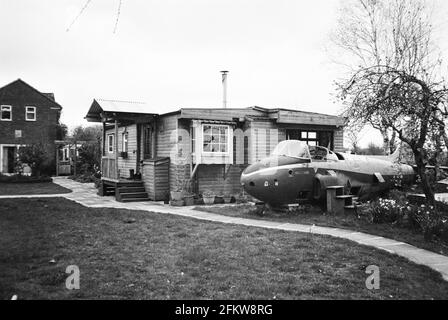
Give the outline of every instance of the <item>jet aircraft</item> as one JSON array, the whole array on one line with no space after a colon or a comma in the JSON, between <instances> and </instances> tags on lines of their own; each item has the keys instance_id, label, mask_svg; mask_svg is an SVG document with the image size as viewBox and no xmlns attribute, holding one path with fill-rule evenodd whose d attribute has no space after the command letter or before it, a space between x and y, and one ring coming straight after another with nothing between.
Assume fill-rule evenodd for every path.
<instances>
[{"instance_id":1,"label":"jet aircraft","mask_svg":"<svg viewBox=\"0 0 448 320\"><path fill-rule=\"evenodd\" d=\"M398 183L405 184L412 184L415 180L415 172L411 166L404 164L398 163L398 152L385 159L334 152L325 147L317 146L309 147L305 142L296 140L287 140L279 143L270 156L246 168L242 174L241 182L246 192L257 199L273 207L299 203L304 200L315 201L325 201L327 187L334 186L344 186L346 194L352 194L363 200L385 191L393 187Z\"/></svg>"}]
</instances>

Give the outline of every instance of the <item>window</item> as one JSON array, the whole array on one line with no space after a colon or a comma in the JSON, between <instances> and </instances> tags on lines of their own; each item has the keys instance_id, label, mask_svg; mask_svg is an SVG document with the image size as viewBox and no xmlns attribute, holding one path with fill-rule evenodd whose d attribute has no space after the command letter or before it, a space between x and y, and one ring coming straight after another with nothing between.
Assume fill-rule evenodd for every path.
<instances>
[{"instance_id":1,"label":"window","mask_svg":"<svg viewBox=\"0 0 448 320\"><path fill-rule=\"evenodd\" d=\"M228 153L229 141L228 142L229 136L228 138L229 127L221 125L203 125L203 153Z\"/></svg>"},{"instance_id":2,"label":"window","mask_svg":"<svg viewBox=\"0 0 448 320\"><path fill-rule=\"evenodd\" d=\"M320 141L318 132L314 131L291 130L287 130L287 139L290 140L298 140L306 142L309 146L316 146L320 145Z\"/></svg>"},{"instance_id":3,"label":"window","mask_svg":"<svg viewBox=\"0 0 448 320\"><path fill-rule=\"evenodd\" d=\"M1 115L0 120L5 121L12 121L12 106L2 105L0 109L0 111Z\"/></svg>"},{"instance_id":4,"label":"window","mask_svg":"<svg viewBox=\"0 0 448 320\"><path fill-rule=\"evenodd\" d=\"M114 153L114 134L110 134L107 136L108 146L108 153Z\"/></svg>"},{"instance_id":5,"label":"window","mask_svg":"<svg viewBox=\"0 0 448 320\"><path fill-rule=\"evenodd\" d=\"M26 107L25 117L26 121L36 121L36 107Z\"/></svg>"},{"instance_id":6,"label":"window","mask_svg":"<svg viewBox=\"0 0 448 320\"><path fill-rule=\"evenodd\" d=\"M125 131L122 135L122 151L124 152L128 152L128 133L126 132Z\"/></svg>"},{"instance_id":7,"label":"window","mask_svg":"<svg viewBox=\"0 0 448 320\"><path fill-rule=\"evenodd\" d=\"M308 145L311 146L316 146L318 145L317 136L317 132L311 131L302 131L301 134L301 138L300 140L307 142Z\"/></svg>"}]
</instances>

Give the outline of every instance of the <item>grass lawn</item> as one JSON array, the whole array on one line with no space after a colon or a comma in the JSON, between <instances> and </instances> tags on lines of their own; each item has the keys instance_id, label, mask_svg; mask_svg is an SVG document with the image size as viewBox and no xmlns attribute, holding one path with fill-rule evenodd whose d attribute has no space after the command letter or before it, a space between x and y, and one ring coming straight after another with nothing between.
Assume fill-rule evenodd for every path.
<instances>
[{"instance_id":1,"label":"grass lawn","mask_svg":"<svg viewBox=\"0 0 448 320\"><path fill-rule=\"evenodd\" d=\"M444 255L448 255L448 246L442 242L430 241L425 240L423 235L416 230L390 224L372 224L363 219L359 219L354 215L339 216L325 215L321 209L313 206L308 212L297 214L289 214L268 212L262 216L256 214L254 205L248 204L242 204L233 206L205 206L195 207L196 210L220 214L228 216L240 217L283 222L330 227L334 227L372 234L408 243L420 248L435 252Z\"/></svg>"},{"instance_id":2,"label":"grass lawn","mask_svg":"<svg viewBox=\"0 0 448 320\"><path fill-rule=\"evenodd\" d=\"M47 182L25 183L0 183L0 195L30 195L53 194L59 194L70 193L72 190L67 189L52 182Z\"/></svg>"},{"instance_id":3,"label":"grass lawn","mask_svg":"<svg viewBox=\"0 0 448 320\"><path fill-rule=\"evenodd\" d=\"M364 299L448 299L448 285L437 272L410 262L403 258L344 240L314 235L214 223L168 215L119 209L87 208L62 198L20 200L0 199L0 299L8 299L16 293L20 299L76 299L270 299L304 299L308 298L335 299L339 298ZM365 288L366 268L370 265L378 265L381 273L381 290L370 291ZM67 265L77 265L80 269L80 290L65 290L66 270Z\"/></svg>"}]
</instances>

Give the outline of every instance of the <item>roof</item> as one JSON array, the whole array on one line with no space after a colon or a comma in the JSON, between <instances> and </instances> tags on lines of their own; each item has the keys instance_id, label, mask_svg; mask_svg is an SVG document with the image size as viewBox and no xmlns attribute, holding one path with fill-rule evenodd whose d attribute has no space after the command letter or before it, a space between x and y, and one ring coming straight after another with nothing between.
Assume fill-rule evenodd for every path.
<instances>
[{"instance_id":1,"label":"roof","mask_svg":"<svg viewBox=\"0 0 448 320\"><path fill-rule=\"evenodd\" d=\"M19 83L26 86L43 97L50 102L55 106L61 110L62 110L62 106L58 103L55 101L54 94L52 93L43 93L33 87L24 81L19 78L19 79L16 80L0 88L0 90L2 90L7 87L13 84L18 83Z\"/></svg>"},{"instance_id":2,"label":"roof","mask_svg":"<svg viewBox=\"0 0 448 320\"><path fill-rule=\"evenodd\" d=\"M221 108L209 108L205 109L201 108L183 108L176 112L170 114L178 113L182 119L198 119L211 120L213 119L230 121L236 118L242 118L254 120L273 120L279 124L297 124L308 125L331 126L340 127L345 125L346 119L343 117L291 109L275 108L270 109L258 107L251 107L247 108L229 108L225 109ZM169 114L165 114L161 116L168 115Z\"/></svg>"},{"instance_id":3,"label":"roof","mask_svg":"<svg viewBox=\"0 0 448 320\"><path fill-rule=\"evenodd\" d=\"M235 121L233 120L244 121L245 119L258 120L269 120L274 121L279 124L299 124L308 125L331 126L339 127L345 125L345 118L337 116L302 111L298 110L274 108L271 109L258 107L249 107L247 108L181 108L176 111L167 113L160 114L161 117L173 115L178 115L180 119L192 119L214 121ZM101 113L113 113L155 115L159 114L151 112L149 107L143 102L122 101L116 100L94 99L94 100L85 118L89 121L101 121Z\"/></svg>"},{"instance_id":4,"label":"roof","mask_svg":"<svg viewBox=\"0 0 448 320\"><path fill-rule=\"evenodd\" d=\"M142 102L130 101L114 100L100 99L96 99L97 103L100 105L101 109L105 112L112 112L135 113L150 113L147 107L146 103Z\"/></svg>"},{"instance_id":5,"label":"roof","mask_svg":"<svg viewBox=\"0 0 448 320\"><path fill-rule=\"evenodd\" d=\"M101 118L101 113L141 114L144 115L156 115L150 111L146 103L142 102L132 101L114 100L102 99L94 99L90 108L85 118L89 121L99 121Z\"/></svg>"}]
</instances>

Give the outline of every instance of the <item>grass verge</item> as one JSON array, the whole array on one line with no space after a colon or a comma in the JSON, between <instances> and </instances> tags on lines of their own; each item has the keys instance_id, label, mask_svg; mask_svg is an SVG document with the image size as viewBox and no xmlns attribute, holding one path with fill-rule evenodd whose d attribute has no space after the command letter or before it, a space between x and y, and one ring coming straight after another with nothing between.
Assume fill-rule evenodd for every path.
<instances>
[{"instance_id":1,"label":"grass verge","mask_svg":"<svg viewBox=\"0 0 448 320\"><path fill-rule=\"evenodd\" d=\"M67 189L52 182L38 182L34 183L0 183L0 195L31 195L54 194L63 194L70 193L72 190Z\"/></svg>"},{"instance_id":2,"label":"grass verge","mask_svg":"<svg viewBox=\"0 0 448 320\"><path fill-rule=\"evenodd\" d=\"M374 224L369 222L362 218L358 218L354 214L342 216L324 215L323 211L318 207L312 206L306 212L298 214L291 214L279 213L268 211L262 216L256 214L256 209L254 205L250 204L239 204L241 205L221 206L200 206L195 208L195 210L230 216L281 222L340 228L376 235L408 243L420 248L448 256L448 246L444 243L440 241L427 241L422 233L402 226L391 224Z\"/></svg>"},{"instance_id":3,"label":"grass verge","mask_svg":"<svg viewBox=\"0 0 448 320\"><path fill-rule=\"evenodd\" d=\"M443 281L440 274L426 267L414 264L403 258L344 240L314 235L214 223L156 213L104 208L87 208L63 198L41 199L0 199L0 299L9 299L14 293L21 299L285 299L448 299L448 282ZM78 265L81 275L80 290L69 291L65 288L66 268L70 265ZM381 273L381 290L366 290L366 267L370 265L378 265Z\"/></svg>"}]
</instances>

